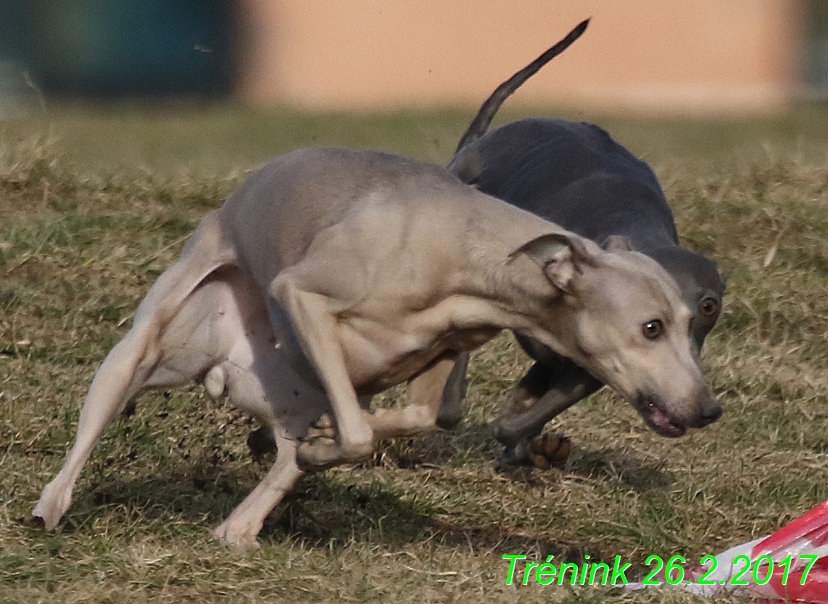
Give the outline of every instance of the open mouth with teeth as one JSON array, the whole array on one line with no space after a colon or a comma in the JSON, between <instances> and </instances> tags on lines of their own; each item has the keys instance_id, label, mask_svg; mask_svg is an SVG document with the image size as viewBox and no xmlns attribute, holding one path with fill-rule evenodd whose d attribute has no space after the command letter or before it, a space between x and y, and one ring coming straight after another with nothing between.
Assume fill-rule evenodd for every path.
<instances>
[{"instance_id":1,"label":"open mouth with teeth","mask_svg":"<svg viewBox=\"0 0 828 604\"><path fill-rule=\"evenodd\" d=\"M684 435L687 429L685 425L671 418L661 407L658 400L654 396L645 394L639 394L634 405L637 410L649 427L658 434L665 437L675 438Z\"/></svg>"}]
</instances>

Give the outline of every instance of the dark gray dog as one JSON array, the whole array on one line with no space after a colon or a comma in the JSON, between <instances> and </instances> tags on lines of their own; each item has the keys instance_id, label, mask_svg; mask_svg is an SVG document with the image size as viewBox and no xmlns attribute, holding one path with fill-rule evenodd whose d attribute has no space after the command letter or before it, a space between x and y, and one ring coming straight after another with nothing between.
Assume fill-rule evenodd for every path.
<instances>
[{"instance_id":1,"label":"dark gray dog","mask_svg":"<svg viewBox=\"0 0 828 604\"><path fill-rule=\"evenodd\" d=\"M679 246L673 216L658 181L650 167L617 142L598 126L559 119L529 118L507 124L486 134L487 128L503 101L534 73L578 38L588 25L586 20L555 46L504 83L487 100L461 140L449 168L463 180L481 190L610 248L631 247L657 260L678 283L684 301L693 314L689 327L695 355L699 355L704 339L716 323L720 312L725 284L714 261ZM536 362L513 390L509 406L493 425L494 436L506 446L505 460L514 463L531 463L542 466L554 461L562 440L538 437L545 423L578 401L602 388L603 383L575 364L529 337L518 336L519 343ZM451 427L461 419L462 385L468 358L460 359L446 387L439 423L443 427ZM638 409L649 426L662 436L676 437L684 434L687 427L671 421L657 409ZM706 423L714 422L722 414L719 406L709 408Z\"/></svg>"}]
</instances>

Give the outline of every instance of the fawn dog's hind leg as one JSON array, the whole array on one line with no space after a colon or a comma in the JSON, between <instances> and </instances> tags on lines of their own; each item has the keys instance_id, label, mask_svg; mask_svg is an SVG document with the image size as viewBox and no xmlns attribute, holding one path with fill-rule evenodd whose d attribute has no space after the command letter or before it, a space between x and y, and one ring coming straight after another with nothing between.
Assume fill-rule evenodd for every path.
<instances>
[{"instance_id":1,"label":"fawn dog's hind leg","mask_svg":"<svg viewBox=\"0 0 828 604\"><path fill-rule=\"evenodd\" d=\"M76 439L59 473L44 489L32 515L43 519L47 529L53 529L71 504L72 492L76 481L96 442L105 428L126 406L129 400L141 390L161 356L160 341L164 329L174 317L192 291L212 272L221 266L234 262L233 252L223 242L217 215L214 211L206 216L182 253L181 258L158 278L138 308L132 329L110 352L96 373L80 414Z\"/></svg>"}]
</instances>

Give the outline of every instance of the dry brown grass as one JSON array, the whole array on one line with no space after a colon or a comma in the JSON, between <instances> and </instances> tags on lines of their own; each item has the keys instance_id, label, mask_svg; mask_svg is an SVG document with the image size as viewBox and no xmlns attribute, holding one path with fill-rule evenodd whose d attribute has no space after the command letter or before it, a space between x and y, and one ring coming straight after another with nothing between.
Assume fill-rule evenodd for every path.
<instances>
[{"instance_id":1,"label":"dry brown grass","mask_svg":"<svg viewBox=\"0 0 828 604\"><path fill-rule=\"evenodd\" d=\"M40 118L0 126L0 602L196 602L284 600L298 602L354 601L445 602L701 602L700 598L680 592L627 593L607 588L505 586L505 552L574 560L624 558L639 576L645 556L681 554L690 560L772 531L828 496L828 343L828 204L828 111L810 108L776 119L722 122L686 122L598 119L655 166L671 200L686 244L717 257L729 280L724 317L706 345L706 366L726 411L719 423L679 440L664 440L649 432L628 405L604 392L566 412L549 429L564 429L576 446L566 470L497 472L494 463L500 452L486 429L505 392L528 364L509 336L499 337L474 358L465 422L458 431L381 444L372 463L336 469L304 480L264 527L261 551L243 555L212 542L208 532L255 484L269 461L253 462L243 443L253 423L225 405L210 402L199 389L143 396L135 415L109 428L79 481L74 504L58 532L48 534L27 520L41 488L57 470L74 433L79 406L96 366L125 331L140 298L157 275L173 261L187 235L207 208L216 206L250 167L285 149L322 142L383 148L444 162L469 117L459 113L365 116L253 115L229 108L154 110L124 107L117 110L64 109Z\"/></svg>"}]
</instances>

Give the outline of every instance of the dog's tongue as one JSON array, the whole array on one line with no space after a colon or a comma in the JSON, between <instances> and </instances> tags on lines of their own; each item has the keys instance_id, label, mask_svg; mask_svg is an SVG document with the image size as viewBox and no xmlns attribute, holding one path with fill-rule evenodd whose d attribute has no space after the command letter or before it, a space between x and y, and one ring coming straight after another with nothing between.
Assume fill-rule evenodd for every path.
<instances>
[{"instance_id":1,"label":"dog's tongue","mask_svg":"<svg viewBox=\"0 0 828 604\"><path fill-rule=\"evenodd\" d=\"M673 424L665 413L659 409L655 409L651 415L650 420L658 432L665 436L680 436L684 434L685 430L684 428Z\"/></svg>"}]
</instances>

